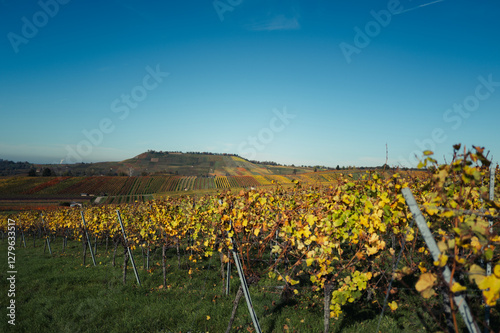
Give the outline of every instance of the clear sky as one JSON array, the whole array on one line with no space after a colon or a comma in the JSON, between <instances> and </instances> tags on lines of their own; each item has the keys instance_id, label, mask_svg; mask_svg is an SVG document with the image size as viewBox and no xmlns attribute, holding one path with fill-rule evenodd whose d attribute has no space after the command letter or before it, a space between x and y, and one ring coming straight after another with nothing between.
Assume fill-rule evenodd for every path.
<instances>
[{"instance_id":1,"label":"clear sky","mask_svg":"<svg viewBox=\"0 0 500 333\"><path fill-rule=\"evenodd\" d=\"M0 0L0 158L38 163L117 161L132 157L149 149L169 151L204 151L238 154L246 158L298 165L354 166L375 166L385 163L387 143L390 165L412 166L422 150L432 149L440 161L451 152L454 143L485 146L496 163L500 158L500 2L484 0L399 0L370 1L342 0L193 0L171 1L117 0L112 1L52 0Z\"/></svg>"}]
</instances>

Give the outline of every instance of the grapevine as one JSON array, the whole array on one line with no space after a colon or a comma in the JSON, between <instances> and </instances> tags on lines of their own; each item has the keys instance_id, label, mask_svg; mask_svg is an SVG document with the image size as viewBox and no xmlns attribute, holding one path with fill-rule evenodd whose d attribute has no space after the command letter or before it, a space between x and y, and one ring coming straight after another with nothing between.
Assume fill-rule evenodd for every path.
<instances>
[{"instance_id":1,"label":"grapevine","mask_svg":"<svg viewBox=\"0 0 500 333\"><path fill-rule=\"evenodd\" d=\"M361 176L340 174L334 185L304 185L295 179L295 186L285 187L275 182L265 189L230 191L226 177L216 177L216 184L222 191L217 194L194 197L166 198L140 203L86 207L84 212L89 234L102 241L111 240L115 247L122 241L116 210L120 211L129 241L124 247L148 249L176 246L178 250L181 242L193 263L218 253L225 261L232 260L224 255L234 247L239 253L249 283L256 283L265 276L275 279L293 296L307 289L329 298L329 317L339 318L346 303L378 302L387 293L387 286L393 278L403 283L412 277L417 281L413 287L426 299L432 298L444 284L440 268L448 264L456 281L447 292L451 294L472 290L480 292L487 305L495 305L500 296L500 277L498 224L499 220L499 174L497 165L495 187L496 199L490 200L488 195L490 163L480 147L468 152L456 144L453 159L449 164L439 165L427 151L420 165L424 170L419 173L399 171L369 171ZM33 235L44 227L52 237L67 237L83 241L80 211L74 207L44 212L43 222L39 212L31 211L22 212L13 218L19 221L18 231ZM405 187L410 188L434 233L442 255L437 262L432 261L416 227L410 228L412 216L400 191ZM396 290L391 296L390 308L395 312L402 301ZM492 262L492 274L487 276L481 263ZM397 255L401 250L404 254L399 266L395 266ZM3 221L1 227L5 231L7 226Z\"/></svg>"}]
</instances>

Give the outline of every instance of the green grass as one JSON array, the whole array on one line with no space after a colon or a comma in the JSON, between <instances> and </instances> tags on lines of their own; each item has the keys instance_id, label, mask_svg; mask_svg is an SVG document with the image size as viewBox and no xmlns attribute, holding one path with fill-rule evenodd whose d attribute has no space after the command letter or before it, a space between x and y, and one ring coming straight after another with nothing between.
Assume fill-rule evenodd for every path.
<instances>
[{"instance_id":1,"label":"green grass","mask_svg":"<svg viewBox=\"0 0 500 333\"><path fill-rule=\"evenodd\" d=\"M182 256L182 266L178 269L175 249L168 249L167 285L162 287L161 250L152 251L150 266L154 268L149 273L142 268L143 261L140 249L133 253L142 283L138 287L130 263L125 286L122 281L123 248L117 248L116 268L112 266L112 247L107 253L103 245L99 245L97 252L97 266L93 267L89 252L83 266L82 243L70 240L65 252L62 251L62 238L52 242L53 255L45 251L43 241L37 239L35 249L31 237L25 249L18 241L16 248L16 326L8 325L5 305L9 300L7 293L7 260L2 260L0 267L2 313L0 324L0 332L225 332L230 316L233 300L240 281L233 265L230 296L223 296L220 274L220 261L218 256L195 263L188 263L186 254ZM258 283L250 287L253 303L263 332L323 332L323 299L320 293L313 294L307 287L300 289L299 295L289 300L281 299L279 290L274 287L280 283L263 277ZM421 332L438 330L434 321L421 305L419 297L411 297L393 314L389 309L383 318L380 330L385 333L396 332ZM358 304L346 306L343 316L337 320L331 319L331 332L375 332L381 309L375 304ZM232 331L252 331L253 329L244 298L241 299ZM0 242L0 252L7 254L7 240Z\"/></svg>"}]
</instances>

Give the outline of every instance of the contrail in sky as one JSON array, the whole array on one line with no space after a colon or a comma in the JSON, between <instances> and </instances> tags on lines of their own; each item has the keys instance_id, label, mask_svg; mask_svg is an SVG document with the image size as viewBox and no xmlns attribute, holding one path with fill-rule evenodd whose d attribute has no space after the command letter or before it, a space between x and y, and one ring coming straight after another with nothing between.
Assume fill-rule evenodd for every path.
<instances>
[{"instance_id":1,"label":"contrail in sky","mask_svg":"<svg viewBox=\"0 0 500 333\"><path fill-rule=\"evenodd\" d=\"M445 0L436 0L438 1L434 1L429 3L424 4L411 8L404 10L396 14L401 14L407 12L423 7L437 3L444 1Z\"/></svg>"}]
</instances>

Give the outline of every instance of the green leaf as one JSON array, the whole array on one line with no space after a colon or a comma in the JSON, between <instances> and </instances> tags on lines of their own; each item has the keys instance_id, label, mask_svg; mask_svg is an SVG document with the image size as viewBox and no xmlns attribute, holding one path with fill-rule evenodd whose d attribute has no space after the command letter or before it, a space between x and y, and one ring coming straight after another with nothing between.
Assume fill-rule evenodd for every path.
<instances>
[{"instance_id":1,"label":"green leaf","mask_svg":"<svg viewBox=\"0 0 500 333\"><path fill-rule=\"evenodd\" d=\"M339 220L334 221L333 225L336 227L337 227L341 226L344 222L344 221L339 219Z\"/></svg>"},{"instance_id":2,"label":"green leaf","mask_svg":"<svg viewBox=\"0 0 500 333\"><path fill-rule=\"evenodd\" d=\"M484 258L488 261L489 261L493 258L493 254L494 256L493 250L492 250L488 248L484 253Z\"/></svg>"}]
</instances>

